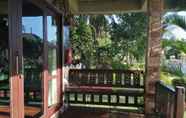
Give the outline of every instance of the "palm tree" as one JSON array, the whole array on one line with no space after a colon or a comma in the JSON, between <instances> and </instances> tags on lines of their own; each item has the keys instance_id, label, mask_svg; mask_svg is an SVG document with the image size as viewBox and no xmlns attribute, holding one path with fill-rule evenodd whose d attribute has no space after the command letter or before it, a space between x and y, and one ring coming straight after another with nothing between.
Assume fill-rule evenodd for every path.
<instances>
[{"instance_id":1,"label":"palm tree","mask_svg":"<svg viewBox=\"0 0 186 118\"><path fill-rule=\"evenodd\" d=\"M89 17L89 21L91 25L95 28L96 38L100 38L100 37L104 36L108 28L108 23L109 25L108 21L104 15L93 15Z\"/></svg>"},{"instance_id":2,"label":"palm tree","mask_svg":"<svg viewBox=\"0 0 186 118\"><path fill-rule=\"evenodd\" d=\"M163 23L165 27L171 24L173 25L177 25L178 26L186 31L186 17L184 16L182 16L176 13L172 13L174 14L166 15L165 15L163 19Z\"/></svg>"},{"instance_id":3,"label":"palm tree","mask_svg":"<svg viewBox=\"0 0 186 118\"><path fill-rule=\"evenodd\" d=\"M167 54L171 52L172 53L173 51L171 50L176 50L180 52L181 50L181 52L185 52L184 45L182 44L185 44L185 41L183 40L184 39L186 39L186 37L183 36L179 38L180 39L182 40L179 40L178 41L178 36L175 36L175 33L171 32L171 30L176 29L180 29L178 30L182 35L186 32L186 17L178 14L177 12L173 13L172 13L164 16L163 19L163 24L164 32L162 33L167 33L167 32L173 36L172 39L174 40L162 40L162 46L165 50L165 51ZM167 50L168 49L166 47L172 48ZM171 26L174 26L170 28L167 28ZM182 34L181 32L182 30ZM182 37L184 38L182 39L182 38ZM176 53L178 53L177 51Z\"/></svg>"}]
</instances>

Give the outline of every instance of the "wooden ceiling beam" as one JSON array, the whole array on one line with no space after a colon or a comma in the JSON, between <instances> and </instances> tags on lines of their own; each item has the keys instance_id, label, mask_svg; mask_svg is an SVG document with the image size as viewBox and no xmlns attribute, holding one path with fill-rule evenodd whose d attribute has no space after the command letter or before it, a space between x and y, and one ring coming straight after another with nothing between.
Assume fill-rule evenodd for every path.
<instances>
[{"instance_id":1,"label":"wooden ceiling beam","mask_svg":"<svg viewBox=\"0 0 186 118\"><path fill-rule=\"evenodd\" d=\"M70 10L72 13L74 13L78 11L79 11L79 0L68 0L69 4L68 2Z\"/></svg>"},{"instance_id":2,"label":"wooden ceiling beam","mask_svg":"<svg viewBox=\"0 0 186 118\"><path fill-rule=\"evenodd\" d=\"M146 10L146 0L69 0L69 4L72 14L110 14L126 12L138 12Z\"/></svg>"}]
</instances>

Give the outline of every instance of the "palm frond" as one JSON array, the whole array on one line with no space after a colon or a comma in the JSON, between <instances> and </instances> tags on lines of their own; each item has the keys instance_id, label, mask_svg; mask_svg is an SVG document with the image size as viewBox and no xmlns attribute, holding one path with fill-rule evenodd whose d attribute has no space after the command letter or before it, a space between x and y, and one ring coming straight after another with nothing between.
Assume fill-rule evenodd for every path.
<instances>
[{"instance_id":1,"label":"palm frond","mask_svg":"<svg viewBox=\"0 0 186 118\"><path fill-rule=\"evenodd\" d=\"M163 22L163 24L173 24L178 26L184 29L185 31L186 29L186 17L184 16L179 15L175 13L175 14L168 15L164 17Z\"/></svg>"}]
</instances>

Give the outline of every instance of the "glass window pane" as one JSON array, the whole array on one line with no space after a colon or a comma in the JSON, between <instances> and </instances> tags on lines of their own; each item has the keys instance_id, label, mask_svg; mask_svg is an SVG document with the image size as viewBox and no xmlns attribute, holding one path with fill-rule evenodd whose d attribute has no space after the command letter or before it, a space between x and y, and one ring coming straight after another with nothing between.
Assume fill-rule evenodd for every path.
<instances>
[{"instance_id":1,"label":"glass window pane","mask_svg":"<svg viewBox=\"0 0 186 118\"><path fill-rule=\"evenodd\" d=\"M38 115L42 115L43 109L43 103L42 82L43 62L43 46L44 42L43 37L44 32L43 27L43 17L42 13L43 12L39 13L41 10L32 4L28 2L24 2L23 7L22 27L23 47L24 67L24 80L25 108L25 117L27 118L28 117L32 118L34 117L38 117ZM32 109L32 112L29 111L29 109ZM32 12L32 13L29 12L33 11ZM38 12L33 12L36 11Z\"/></svg>"},{"instance_id":2,"label":"glass window pane","mask_svg":"<svg viewBox=\"0 0 186 118\"><path fill-rule=\"evenodd\" d=\"M47 16L47 36L48 40L47 38L48 44L48 69L50 80L48 84L49 88L48 99L48 105L51 106L55 104L57 104L57 37L58 39L57 27L56 23L55 18L51 16Z\"/></svg>"},{"instance_id":3,"label":"glass window pane","mask_svg":"<svg viewBox=\"0 0 186 118\"><path fill-rule=\"evenodd\" d=\"M65 49L66 49L70 47L70 26L64 26L63 29L63 35L64 33L63 38L63 44Z\"/></svg>"},{"instance_id":4,"label":"glass window pane","mask_svg":"<svg viewBox=\"0 0 186 118\"><path fill-rule=\"evenodd\" d=\"M56 87L57 83L57 79L53 79L49 80L49 84L48 82L49 88L49 92L48 101L48 105L51 106L57 103L57 85Z\"/></svg>"},{"instance_id":5,"label":"glass window pane","mask_svg":"<svg viewBox=\"0 0 186 118\"><path fill-rule=\"evenodd\" d=\"M47 31L48 29L47 33L48 37L48 42L51 44L56 45L57 43L57 27L55 18L51 16L47 16L47 29L48 27Z\"/></svg>"},{"instance_id":6,"label":"glass window pane","mask_svg":"<svg viewBox=\"0 0 186 118\"><path fill-rule=\"evenodd\" d=\"M53 48L49 47L48 52L48 70L50 75L52 76L56 76L57 74L57 52L56 48Z\"/></svg>"},{"instance_id":7,"label":"glass window pane","mask_svg":"<svg viewBox=\"0 0 186 118\"><path fill-rule=\"evenodd\" d=\"M10 115L9 109L10 101L10 93L9 84L10 86L9 79L9 40L8 19L8 0L3 1L1 0L0 3L0 38L1 36L0 41L0 118L8 118Z\"/></svg>"}]
</instances>

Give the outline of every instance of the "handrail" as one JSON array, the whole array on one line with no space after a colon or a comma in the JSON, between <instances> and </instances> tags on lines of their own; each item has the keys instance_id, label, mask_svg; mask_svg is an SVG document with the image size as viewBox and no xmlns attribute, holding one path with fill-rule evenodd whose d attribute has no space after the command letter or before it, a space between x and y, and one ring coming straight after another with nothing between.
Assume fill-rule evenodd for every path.
<instances>
[{"instance_id":1,"label":"handrail","mask_svg":"<svg viewBox=\"0 0 186 118\"><path fill-rule=\"evenodd\" d=\"M103 71L112 72L139 72L144 73L144 71L142 70L129 70L117 69L111 70L113 69L70 69L74 71L78 71L91 72Z\"/></svg>"}]
</instances>

